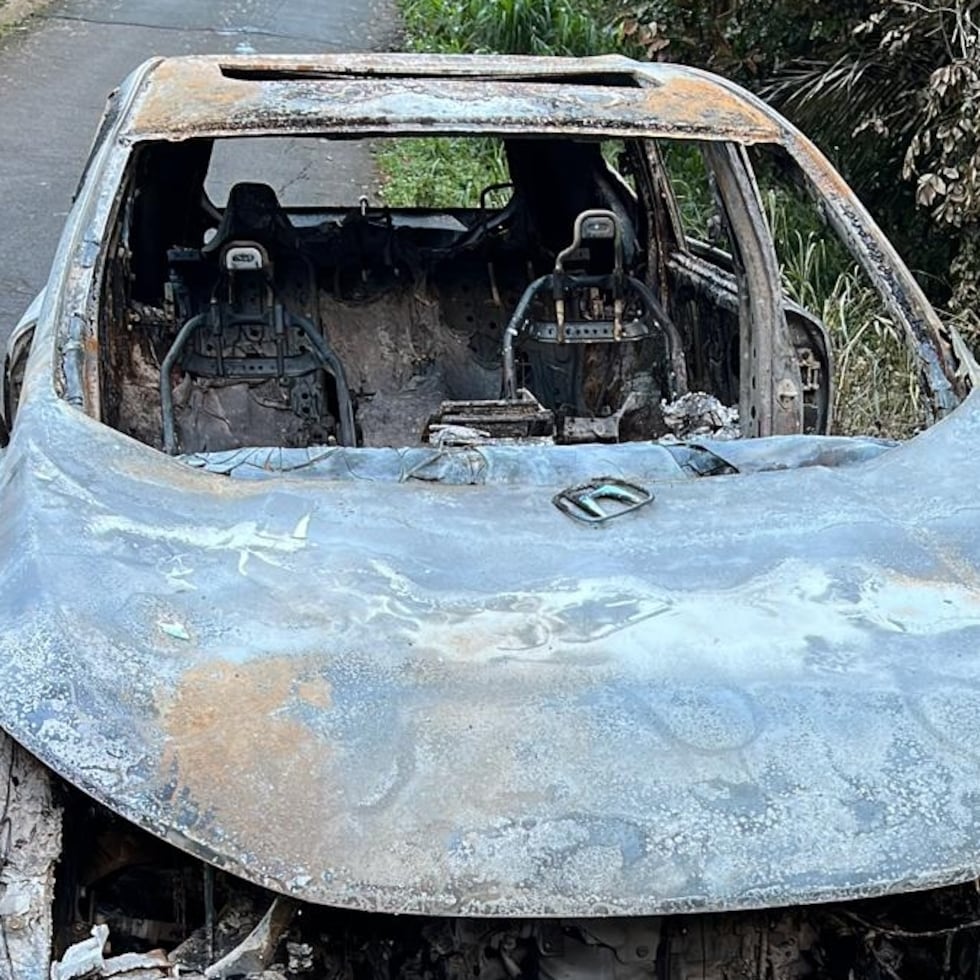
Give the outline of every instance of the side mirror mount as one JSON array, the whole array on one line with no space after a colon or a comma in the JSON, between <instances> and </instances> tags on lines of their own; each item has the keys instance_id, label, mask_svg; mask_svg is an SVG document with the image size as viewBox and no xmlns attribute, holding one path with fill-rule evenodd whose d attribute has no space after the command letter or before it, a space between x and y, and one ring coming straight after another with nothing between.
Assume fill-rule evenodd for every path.
<instances>
[{"instance_id":1,"label":"side mirror mount","mask_svg":"<svg viewBox=\"0 0 980 980\"><path fill-rule=\"evenodd\" d=\"M9 337L3 364L3 371L0 377L0 447L7 445L15 422L27 362L32 346L35 330L44 296L43 291L33 301Z\"/></svg>"}]
</instances>

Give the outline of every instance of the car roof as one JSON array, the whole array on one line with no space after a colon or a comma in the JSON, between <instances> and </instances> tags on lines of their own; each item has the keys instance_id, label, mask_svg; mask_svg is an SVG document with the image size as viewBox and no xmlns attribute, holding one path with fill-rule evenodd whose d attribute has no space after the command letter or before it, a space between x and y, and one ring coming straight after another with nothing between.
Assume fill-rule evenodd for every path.
<instances>
[{"instance_id":1,"label":"car roof","mask_svg":"<svg viewBox=\"0 0 980 980\"><path fill-rule=\"evenodd\" d=\"M142 68L122 132L131 139L181 139L199 136L328 133L363 135L418 133L538 134L623 136L642 135L751 142L780 141L783 125L780 117L736 85L702 71L678 65L635 62L619 56L584 58L379 54L332 54L305 56L195 56L154 60Z\"/></svg>"}]
</instances>

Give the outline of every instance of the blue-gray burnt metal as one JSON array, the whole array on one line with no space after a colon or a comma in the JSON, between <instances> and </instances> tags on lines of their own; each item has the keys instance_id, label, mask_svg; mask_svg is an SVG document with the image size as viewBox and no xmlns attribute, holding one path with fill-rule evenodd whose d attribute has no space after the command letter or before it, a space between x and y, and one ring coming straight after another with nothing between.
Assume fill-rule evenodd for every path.
<instances>
[{"instance_id":1,"label":"blue-gray burnt metal","mask_svg":"<svg viewBox=\"0 0 980 980\"><path fill-rule=\"evenodd\" d=\"M980 507L976 495L980 402L976 394L908 444L790 438L686 447L535 447L522 460L504 448L434 452L407 465L402 453L344 448L315 459L271 451L260 480L240 479L256 461L217 454L172 459L99 423L89 363L96 355L91 244L101 240L116 198L131 118L149 81L139 76L96 152L63 239L39 320L12 440L0 458L0 725L57 773L149 831L250 880L304 900L362 909L482 916L591 916L760 907L905 891L974 878L980 868ZM804 146L810 172L890 276L883 287L925 332L942 328L846 188ZM562 488L610 476L653 492L655 501L596 527L571 520L551 503Z\"/></svg>"},{"instance_id":2,"label":"blue-gray burnt metal","mask_svg":"<svg viewBox=\"0 0 980 980\"><path fill-rule=\"evenodd\" d=\"M921 887L974 877L978 866L980 615L978 505L970 487L980 415L976 398L908 445L873 449L850 464L664 480L639 449L624 458L617 475L655 491L655 503L597 528L572 522L550 504L561 482L468 485L389 478L305 479L301 472L256 484L196 470L118 435L51 397L26 404L3 466L0 680L4 727L51 767L136 823L252 880L314 902L401 912L576 916L776 905ZM613 451L580 447L565 452L586 473L594 451L608 470Z\"/></svg>"}]
</instances>

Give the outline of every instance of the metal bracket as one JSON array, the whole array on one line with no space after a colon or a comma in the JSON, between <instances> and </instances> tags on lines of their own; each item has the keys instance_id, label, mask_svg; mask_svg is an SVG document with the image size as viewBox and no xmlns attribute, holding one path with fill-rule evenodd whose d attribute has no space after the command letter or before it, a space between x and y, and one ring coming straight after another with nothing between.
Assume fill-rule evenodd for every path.
<instances>
[{"instance_id":1,"label":"metal bracket","mask_svg":"<svg viewBox=\"0 0 980 980\"><path fill-rule=\"evenodd\" d=\"M559 326L555 323L543 322L532 322L524 330L526 337L534 341L549 343L573 343L588 344L604 342L615 342L636 341L648 338L653 334L649 325L639 320L634 320L620 324L618 329L613 321L565 321L564 326L564 337L560 336Z\"/></svg>"},{"instance_id":2,"label":"metal bracket","mask_svg":"<svg viewBox=\"0 0 980 980\"><path fill-rule=\"evenodd\" d=\"M652 502L655 498L652 493L641 487L613 477L604 477L581 485L561 491L553 499L554 505L566 515L584 523L599 524L633 511Z\"/></svg>"}]
</instances>

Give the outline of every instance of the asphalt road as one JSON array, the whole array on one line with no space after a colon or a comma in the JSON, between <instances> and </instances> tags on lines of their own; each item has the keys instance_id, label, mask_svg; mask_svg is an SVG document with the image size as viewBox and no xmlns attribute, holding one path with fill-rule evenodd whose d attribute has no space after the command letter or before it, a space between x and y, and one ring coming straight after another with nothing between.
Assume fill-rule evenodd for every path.
<instances>
[{"instance_id":1,"label":"asphalt road","mask_svg":"<svg viewBox=\"0 0 980 980\"><path fill-rule=\"evenodd\" d=\"M150 56L208 52L227 53L250 48L260 52L301 52L387 49L394 44L397 22L390 0L57 0L34 21L36 28L0 42L0 341L4 340L34 295L43 286L71 198L108 92L135 66ZM351 149L343 159L335 159L334 179L350 183L352 192L371 183L370 158L365 150Z\"/></svg>"}]
</instances>

